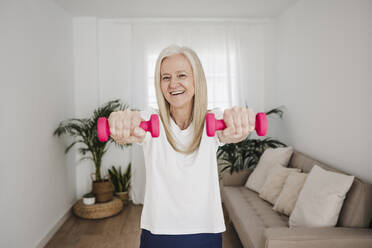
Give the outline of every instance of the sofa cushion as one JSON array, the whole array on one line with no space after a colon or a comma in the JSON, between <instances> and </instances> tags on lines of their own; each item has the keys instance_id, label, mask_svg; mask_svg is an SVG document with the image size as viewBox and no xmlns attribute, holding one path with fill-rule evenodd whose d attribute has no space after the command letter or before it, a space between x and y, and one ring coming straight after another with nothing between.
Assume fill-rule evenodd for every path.
<instances>
[{"instance_id":1,"label":"sofa cushion","mask_svg":"<svg viewBox=\"0 0 372 248\"><path fill-rule=\"evenodd\" d=\"M316 165L312 169L308 176L300 193L294 209L289 219L289 223L291 227L328 227L335 226L346 194L350 188L354 179L354 176L350 176L339 173L328 171Z\"/></svg>"},{"instance_id":2,"label":"sofa cushion","mask_svg":"<svg viewBox=\"0 0 372 248\"><path fill-rule=\"evenodd\" d=\"M281 192L273 208L275 211L286 214L288 217L291 214L295 206L295 204L298 198L298 196L304 184L308 174L306 173L294 172L289 174Z\"/></svg>"},{"instance_id":3,"label":"sofa cushion","mask_svg":"<svg viewBox=\"0 0 372 248\"><path fill-rule=\"evenodd\" d=\"M355 178L353 183L349 191L346 196L338 221L337 226L342 227L359 227L364 228L370 226L372 219L372 185L368 183L364 182L358 178ZM327 170L348 174L322 162L314 159L307 155L295 149L289 163L288 167L295 168L300 168L302 171L307 173L311 171L312 167L316 164L323 168Z\"/></svg>"},{"instance_id":4,"label":"sofa cushion","mask_svg":"<svg viewBox=\"0 0 372 248\"><path fill-rule=\"evenodd\" d=\"M329 248L327 247L336 248L372 248L372 229L363 228L336 228L332 227L324 228L305 228L301 227L293 228L283 228L279 227L277 228L268 228L265 230L266 246L268 248Z\"/></svg>"},{"instance_id":5,"label":"sofa cushion","mask_svg":"<svg viewBox=\"0 0 372 248\"><path fill-rule=\"evenodd\" d=\"M276 164L278 165L273 166L268 175L264 184L259 193L259 197L260 197L265 200L272 204L276 204L275 203L282 190L288 176L291 172L300 172L300 169L294 168L286 168L280 165L280 164Z\"/></svg>"},{"instance_id":6,"label":"sofa cushion","mask_svg":"<svg viewBox=\"0 0 372 248\"><path fill-rule=\"evenodd\" d=\"M338 222L337 226L346 227L362 227L366 228L368 227L372 227L372 185L364 182L357 178L355 178L353 183L347 195L342 208Z\"/></svg>"},{"instance_id":7,"label":"sofa cushion","mask_svg":"<svg viewBox=\"0 0 372 248\"><path fill-rule=\"evenodd\" d=\"M245 169L247 170L243 170L236 172L235 170L231 175L229 170L226 170L221 173L223 184L223 185L228 186L244 186L249 176L253 170L254 169Z\"/></svg>"},{"instance_id":8,"label":"sofa cushion","mask_svg":"<svg viewBox=\"0 0 372 248\"><path fill-rule=\"evenodd\" d=\"M284 215L281 215L272 210L272 205L266 202L259 197L258 194L245 187L224 186L222 189L222 196L224 204L230 218L233 222L236 230L242 243L245 247L253 247L258 248L264 247L265 240L264 237L264 230L269 227L288 227L288 217Z\"/></svg>"},{"instance_id":9,"label":"sofa cushion","mask_svg":"<svg viewBox=\"0 0 372 248\"><path fill-rule=\"evenodd\" d=\"M283 167L287 167L289 161L292 155L293 151L293 147L289 147L267 148L261 156L258 163L256 167L249 177L245 185L248 188L256 192L260 192L261 189L264 184L270 170L274 165L279 164L283 166Z\"/></svg>"}]
</instances>

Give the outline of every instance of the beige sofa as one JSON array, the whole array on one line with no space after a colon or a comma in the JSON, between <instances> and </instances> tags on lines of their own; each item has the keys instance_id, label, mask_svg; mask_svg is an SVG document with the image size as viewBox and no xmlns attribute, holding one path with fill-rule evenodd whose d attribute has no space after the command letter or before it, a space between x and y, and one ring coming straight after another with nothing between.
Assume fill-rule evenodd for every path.
<instances>
[{"instance_id":1,"label":"beige sofa","mask_svg":"<svg viewBox=\"0 0 372 248\"><path fill-rule=\"evenodd\" d=\"M243 172L235 173L231 175L227 172L223 174L221 189L221 194L223 205L228 217L228 221L232 223L242 243L245 248L318 248L322 247L343 248L372 248L372 229L370 228L372 217L372 185L363 182L356 177L345 199L336 227L322 228L289 228L288 223L288 216L279 214L273 210L271 204L261 199L258 194L248 189L244 185L250 173L248 170ZM338 172L344 173L310 157L300 152L295 150L290 160L288 167L300 168L305 172L309 172L315 163L325 169Z\"/></svg>"}]
</instances>

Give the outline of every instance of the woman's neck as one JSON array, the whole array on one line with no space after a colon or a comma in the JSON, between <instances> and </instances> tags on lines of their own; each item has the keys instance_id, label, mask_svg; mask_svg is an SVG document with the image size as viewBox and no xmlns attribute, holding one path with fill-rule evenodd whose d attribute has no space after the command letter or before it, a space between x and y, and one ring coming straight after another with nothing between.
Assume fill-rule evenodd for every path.
<instances>
[{"instance_id":1,"label":"woman's neck","mask_svg":"<svg viewBox=\"0 0 372 248\"><path fill-rule=\"evenodd\" d=\"M175 108L171 106L170 107L170 114L173 119L179 128L182 130L186 129L190 124L192 120L192 104L190 104L179 108Z\"/></svg>"}]
</instances>

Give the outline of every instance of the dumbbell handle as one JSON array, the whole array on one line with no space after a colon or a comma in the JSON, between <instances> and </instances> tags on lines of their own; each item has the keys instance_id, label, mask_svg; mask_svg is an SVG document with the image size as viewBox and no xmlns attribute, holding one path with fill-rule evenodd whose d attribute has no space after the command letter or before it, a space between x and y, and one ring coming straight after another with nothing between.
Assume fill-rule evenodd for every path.
<instances>
[{"instance_id":1,"label":"dumbbell handle","mask_svg":"<svg viewBox=\"0 0 372 248\"><path fill-rule=\"evenodd\" d=\"M207 135L211 137L215 136L215 131L219 130L223 130L227 127L223 119L219 120L215 119L215 117L214 113L208 113L206 116L206 127ZM255 123L255 129L258 135L261 136L265 136L267 132L268 127L266 114L263 112L259 113L257 113Z\"/></svg>"},{"instance_id":2,"label":"dumbbell handle","mask_svg":"<svg viewBox=\"0 0 372 248\"><path fill-rule=\"evenodd\" d=\"M149 121L142 121L139 126L144 130L150 132L153 138L154 137L158 137L159 135L159 119L157 114L152 114ZM103 142L107 141L110 135L110 129L108 121L108 119L104 117L100 117L97 122L97 134L99 141Z\"/></svg>"}]
</instances>

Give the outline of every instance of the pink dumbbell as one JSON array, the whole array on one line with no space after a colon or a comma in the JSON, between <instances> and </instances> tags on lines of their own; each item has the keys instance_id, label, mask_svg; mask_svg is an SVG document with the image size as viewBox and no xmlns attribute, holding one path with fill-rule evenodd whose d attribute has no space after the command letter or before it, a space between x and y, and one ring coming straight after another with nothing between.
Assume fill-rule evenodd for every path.
<instances>
[{"instance_id":1,"label":"pink dumbbell","mask_svg":"<svg viewBox=\"0 0 372 248\"><path fill-rule=\"evenodd\" d=\"M226 127L225 122L222 120L216 120L215 117L214 113L208 113L206 116L206 127L207 135L211 137L215 136L215 131L218 130L224 130ZM258 135L262 136L266 135L268 126L267 121L267 117L265 113L261 112L262 113L257 113L255 123L255 129Z\"/></svg>"},{"instance_id":2,"label":"pink dumbbell","mask_svg":"<svg viewBox=\"0 0 372 248\"><path fill-rule=\"evenodd\" d=\"M149 121L142 121L139 126L146 131L150 132L153 138L154 137L158 137L159 135L159 120L158 115L154 114L152 114ZM107 141L110 135L110 130L109 126L108 119L104 117L100 117L97 122L97 134L99 141L103 142Z\"/></svg>"}]
</instances>

